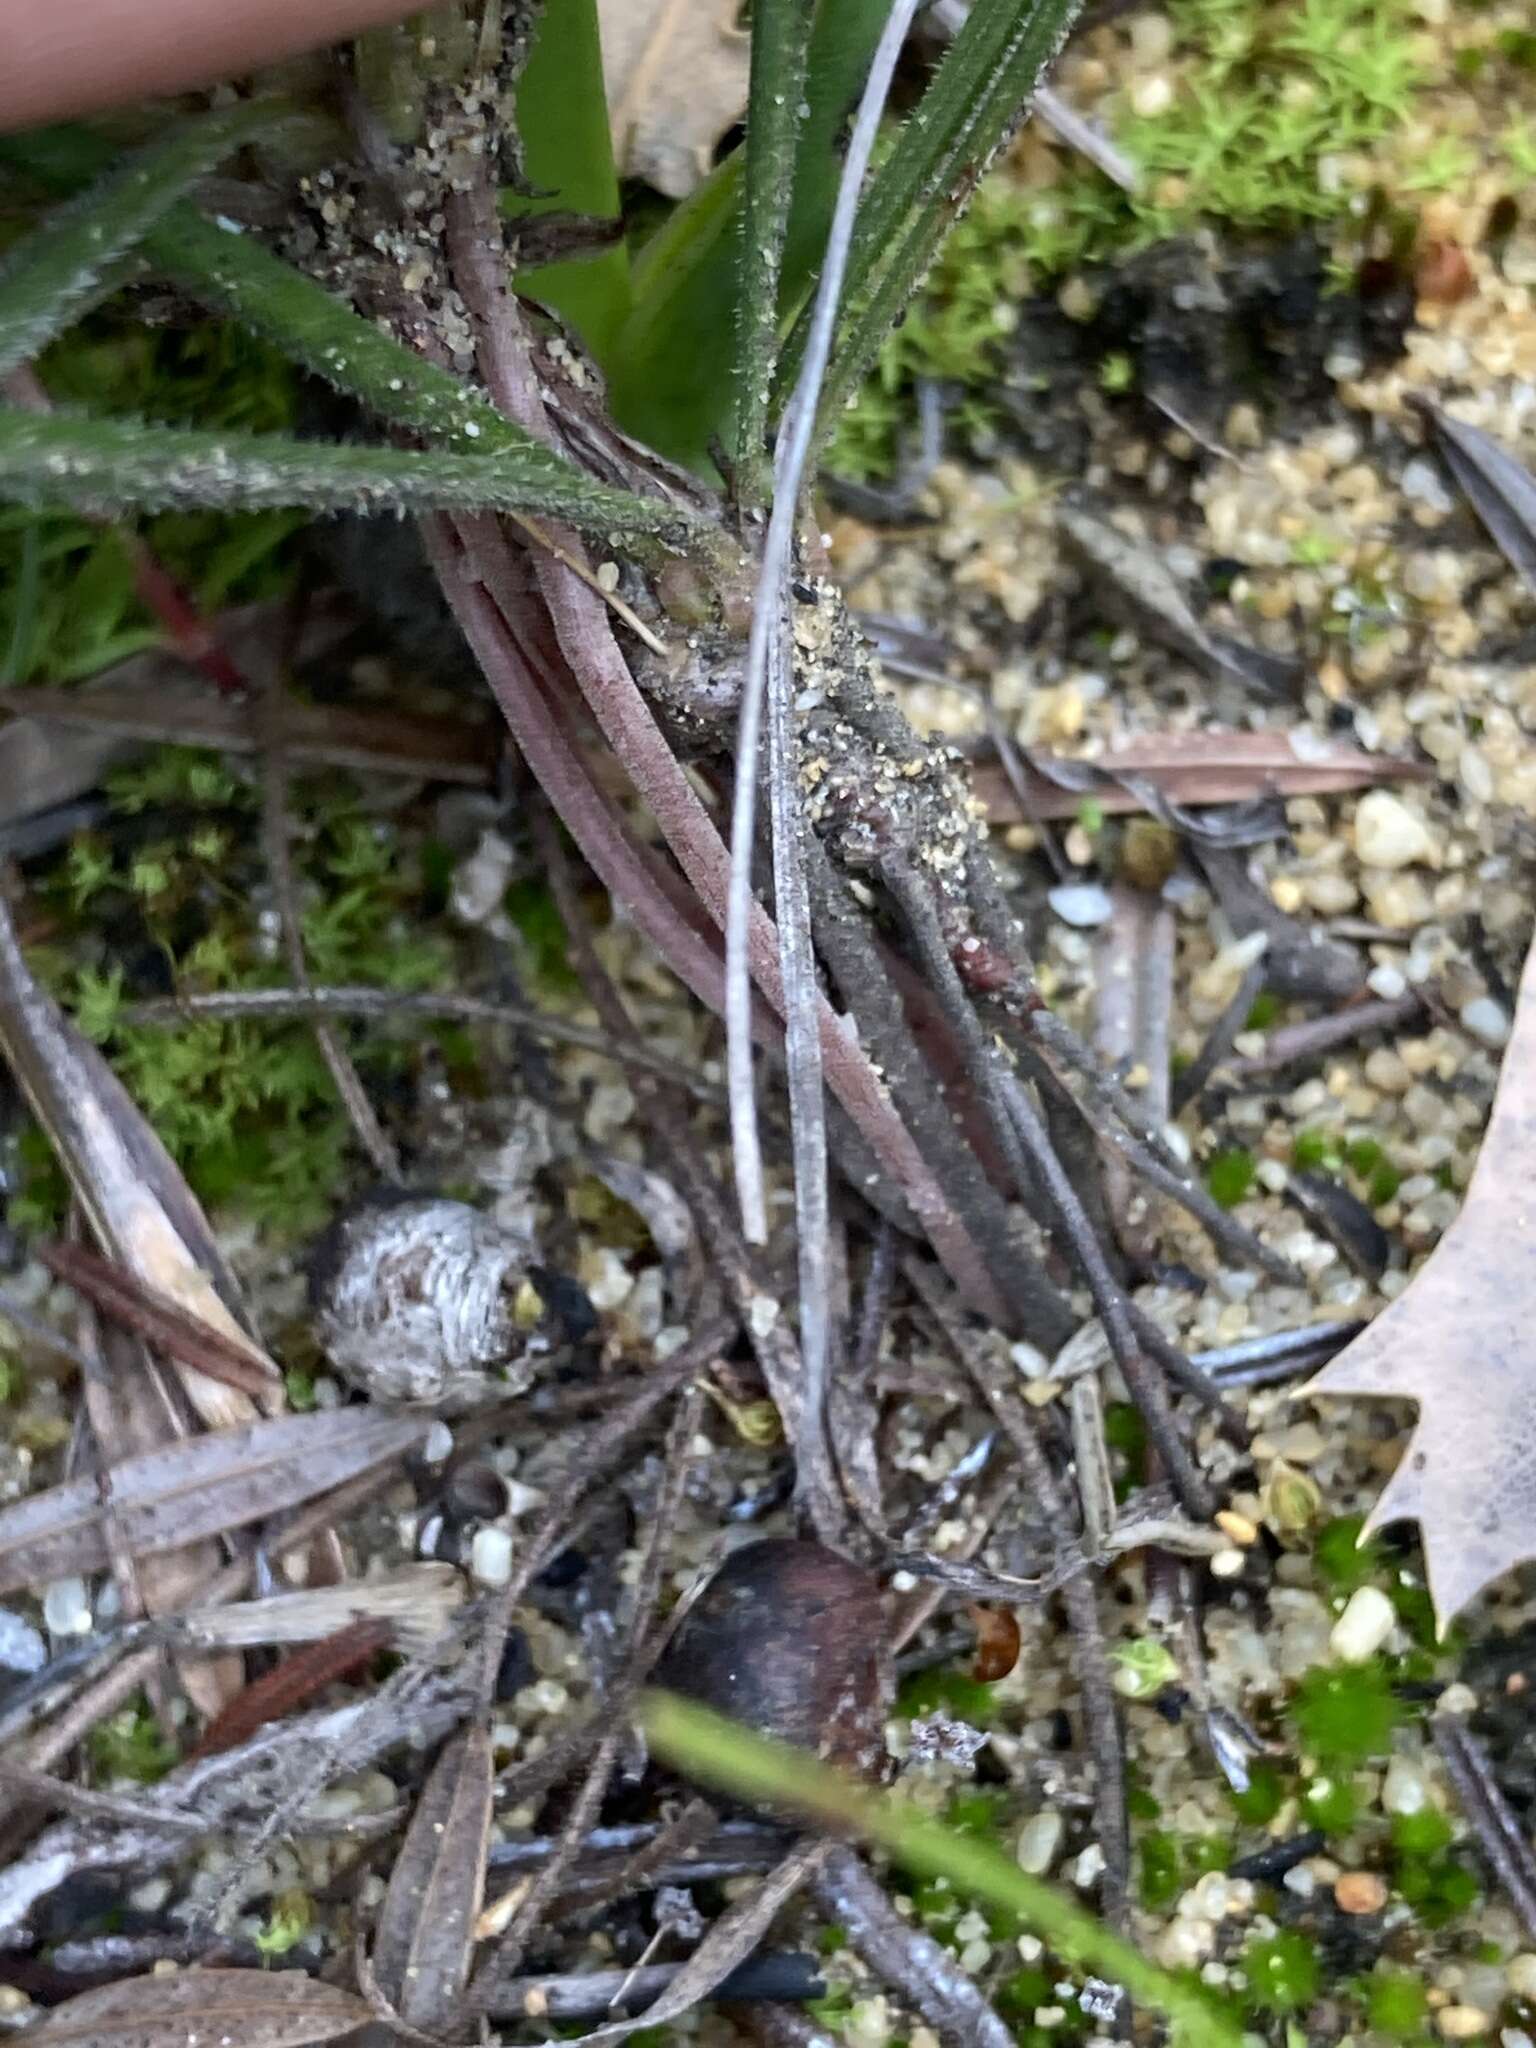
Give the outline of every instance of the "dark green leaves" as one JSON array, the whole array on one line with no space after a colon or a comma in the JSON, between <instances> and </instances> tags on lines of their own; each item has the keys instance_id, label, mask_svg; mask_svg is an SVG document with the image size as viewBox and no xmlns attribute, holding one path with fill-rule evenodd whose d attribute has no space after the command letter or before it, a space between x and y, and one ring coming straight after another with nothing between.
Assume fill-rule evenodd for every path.
<instances>
[{"instance_id":1,"label":"dark green leaves","mask_svg":"<svg viewBox=\"0 0 1536 2048\"><path fill-rule=\"evenodd\" d=\"M292 110L267 103L245 103L176 127L168 137L128 157L117 170L46 218L11 250L0 270L0 377L32 359L102 292L121 280L123 263L192 184L255 134L267 133Z\"/></svg>"},{"instance_id":2,"label":"dark green leaves","mask_svg":"<svg viewBox=\"0 0 1536 2048\"><path fill-rule=\"evenodd\" d=\"M561 519L591 530L656 534L678 527L678 515L665 503L597 484L542 445L510 428L501 448L463 453L296 441L283 436L204 432L137 422L0 412L0 496L33 506L88 504L139 508L222 507L243 510L297 506L319 511L493 510Z\"/></svg>"}]
</instances>

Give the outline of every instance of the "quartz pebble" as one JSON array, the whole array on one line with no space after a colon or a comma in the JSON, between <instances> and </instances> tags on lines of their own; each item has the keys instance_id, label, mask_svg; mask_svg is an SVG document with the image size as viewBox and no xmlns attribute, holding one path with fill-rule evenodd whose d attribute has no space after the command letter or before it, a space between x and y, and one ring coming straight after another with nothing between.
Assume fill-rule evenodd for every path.
<instances>
[{"instance_id":1,"label":"quartz pebble","mask_svg":"<svg viewBox=\"0 0 1536 2048\"><path fill-rule=\"evenodd\" d=\"M1353 1593L1330 1633L1330 1647L1336 1659L1347 1664L1363 1664L1383 1646L1395 1625L1396 1613L1389 1598L1375 1586L1362 1586Z\"/></svg>"},{"instance_id":2,"label":"quartz pebble","mask_svg":"<svg viewBox=\"0 0 1536 2048\"><path fill-rule=\"evenodd\" d=\"M505 1587L511 1579L513 1546L510 1532L503 1528L488 1525L477 1531L472 1542L470 1560L471 1574L478 1583L489 1588Z\"/></svg>"},{"instance_id":3,"label":"quartz pebble","mask_svg":"<svg viewBox=\"0 0 1536 2048\"><path fill-rule=\"evenodd\" d=\"M1065 1833L1065 1820L1059 1812L1048 1808L1032 1816L1023 1826L1018 1837L1016 1855L1020 1868L1032 1875L1043 1875L1050 1870L1060 1852Z\"/></svg>"},{"instance_id":4,"label":"quartz pebble","mask_svg":"<svg viewBox=\"0 0 1536 2048\"><path fill-rule=\"evenodd\" d=\"M1364 865L1386 869L1396 869L1427 861L1434 851L1434 842L1424 823L1397 798L1385 790L1373 790L1362 797L1354 818L1354 840L1356 853Z\"/></svg>"},{"instance_id":5,"label":"quartz pebble","mask_svg":"<svg viewBox=\"0 0 1536 2048\"><path fill-rule=\"evenodd\" d=\"M1063 884L1048 892L1048 902L1055 915L1073 928L1088 929L1102 925L1111 917L1113 907L1107 891L1097 883Z\"/></svg>"},{"instance_id":6,"label":"quartz pebble","mask_svg":"<svg viewBox=\"0 0 1536 2048\"><path fill-rule=\"evenodd\" d=\"M44 1639L32 1624L10 1609L0 1608L0 1669L27 1676L40 1670L47 1661L48 1652Z\"/></svg>"},{"instance_id":7,"label":"quartz pebble","mask_svg":"<svg viewBox=\"0 0 1536 2048\"><path fill-rule=\"evenodd\" d=\"M1454 2004L1442 2008L1436 2016L1436 2026L1443 2039L1450 2041L1474 2040L1486 2034L1491 2026L1491 2016L1478 2007L1461 2004Z\"/></svg>"},{"instance_id":8,"label":"quartz pebble","mask_svg":"<svg viewBox=\"0 0 1536 2048\"><path fill-rule=\"evenodd\" d=\"M1481 1043L1495 1050L1500 1049L1506 1044L1510 1034L1510 1023L1504 1009L1492 996L1483 995L1464 1004L1459 1013L1459 1021L1463 1029Z\"/></svg>"},{"instance_id":9,"label":"quartz pebble","mask_svg":"<svg viewBox=\"0 0 1536 2048\"><path fill-rule=\"evenodd\" d=\"M92 1629L93 1619L85 1583L82 1578L71 1576L54 1581L47 1587L43 1600L43 1617L45 1626L54 1637L88 1634Z\"/></svg>"}]
</instances>

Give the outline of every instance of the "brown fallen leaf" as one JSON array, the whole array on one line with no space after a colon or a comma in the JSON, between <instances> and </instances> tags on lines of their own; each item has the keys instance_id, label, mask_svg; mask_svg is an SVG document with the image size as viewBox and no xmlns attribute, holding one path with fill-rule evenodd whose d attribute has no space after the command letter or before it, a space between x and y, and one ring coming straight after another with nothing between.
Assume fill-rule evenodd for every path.
<instances>
[{"instance_id":1,"label":"brown fallen leaf","mask_svg":"<svg viewBox=\"0 0 1536 2048\"><path fill-rule=\"evenodd\" d=\"M427 1432L429 1418L360 1407L277 1418L187 1439L125 1459L103 1474L76 1478L22 1499L0 1511L0 1592L31 1586L63 1576L102 1570L111 1560L106 1509L110 1503L113 1534L131 1556L156 1555L265 1518L328 1491L380 1462L400 1455Z\"/></svg>"},{"instance_id":2,"label":"brown fallen leaf","mask_svg":"<svg viewBox=\"0 0 1536 2048\"><path fill-rule=\"evenodd\" d=\"M484 1893L492 1811L494 1765L488 1728L477 1723L446 1744L418 1800L406 1838L394 1863L376 1932L372 1961L375 1980L401 2019L428 2033L452 2035L448 2023L467 1984L475 1943L475 1928ZM379 2022L370 2031L360 2048L389 2048L393 2031Z\"/></svg>"},{"instance_id":3,"label":"brown fallen leaf","mask_svg":"<svg viewBox=\"0 0 1536 2048\"><path fill-rule=\"evenodd\" d=\"M1531 1326L1536 1317L1536 1230L1532 1226L1532 1159L1536 1154L1536 950L1534 945L1523 970L1519 1001L1486 1134L1461 1211L1411 1284L1304 1389L1309 1394L1393 1397L1417 1402L1420 1416L1402 1459L1361 1533L1409 1518L1420 1523L1429 1589L1441 1633L1480 1591L1521 1562L1536 1557L1536 1356L1531 1349Z\"/></svg>"},{"instance_id":4,"label":"brown fallen leaf","mask_svg":"<svg viewBox=\"0 0 1536 2048\"><path fill-rule=\"evenodd\" d=\"M1149 808L1144 798L1119 778L1146 783L1169 803L1195 807L1306 794L1338 794L1377 783L1427 779L1431 771L1417 763L1314 737L1308 732L1203 730L1183 733L1134 735L1085 760L1032 748L1027 759L1027 789L1034 815L1048 819L1073 818L1089 793L1106 814L1124 814ZM975 769L972 782L995 824L1024 820L1025 809L1000 766L986 762Z\"/></svg>"},{"instance_id":5,"label":"brown fallen leaf","mask_svg":"<svg viewBox=\"0 0 1536 2048\"><path fill-rule=\"evenodd\" d=\"M355 1994L290 1971L207 1969L133 1978L83 1993L58 2007L28 2033L28 2040L48 2048L196 2048L196 2044L227 2042L246 2048L297 2048L334 2039L371 2019L369 2005Z\"/></svg>"},{"instance_id":6,"label":"brown fallen leaf","mask_svg":"<svg viewBox=\"0 0 1536 2048\"><path fill-rule=\"evenodd\" d=\"M704 180L718 139L740 118L748 97L749 35L739 26L739 0L598 0L604 76L619 173L643 179L670 198L683 199Z\"/></svg>"}]
</instances>

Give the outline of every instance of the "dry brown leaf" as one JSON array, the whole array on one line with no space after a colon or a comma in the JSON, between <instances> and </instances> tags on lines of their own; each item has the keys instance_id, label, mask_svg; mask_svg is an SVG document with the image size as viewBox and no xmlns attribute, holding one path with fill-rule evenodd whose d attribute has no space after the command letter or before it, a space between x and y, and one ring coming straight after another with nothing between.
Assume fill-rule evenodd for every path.
<instances>
[{"instance_id":1,"label":"dry brown leaf","mask_svg":"<svg viewBox=\"0 0 1536 2048\"><path fill-rule=\"evenodd\" d=\"M739 0L598 0L603 66L616 158L620 174L642 178L672 199L682 199L695 189L709 171L715 144L743 113L748 97L749 35L739 25Z\"/></svg>"},{"instance_id":2,"label":"dry brown leaf","mask_svg":"<svg viewBox=\"0 0 1536 2048\"><path fill-rule=\"evenodd\" d=\"M1135 793L1117 785L1114 778L1127 775L1153 785L1167 800L1185 807L1222 804L1266 797L1342 793L1376 783L1425 778L1428 771L1415 762L1369 753L1341 742L1317 739L1304 731L1203 731L1132 736L1086 760L1033 749L1026 772L1033 815L1049 819L1075 817L1087 790L1105 814L1129 813L1145 808ZM1026 815L1001 766L990 762L976 768L972 782L995 824L1015 823Z\"/></svg>"},{"instance_id":3,"label":"dry brown leaf","mask_svg":"<svg viewBox=\"0 0 1536 2048\"><path fill-rule=\"evenodd\" d=\"M1536 1355L1531 1348L1531 1327L1536 1318L1536 1232L1532 1226L1532 1159L1536 1154L1536 950L1534 945L1525 963L1516 1016L1486 1134L1461 1211L1413 1282L1305 1390L1310 1394L1394 1397L1417 1402L1420 1416L1402 1460L1362 1532L1404 1519L1420 1522L1429 1588L1441 1632L1479 1592L1521 1562L1536 1557Z\"/></svg>"},{"instance_id":4,"label":"dry brown leaf","mask_svg":"<svg viewBox=\"0 0 1536 2048\"><path fill-rule=\"evenodd\" d=\"M354 1994L291 1971L209 1969L133 1978L83 1993L55 2009L41 2024L28 2030L28 2040L46 2048L192 2048L199 2043L238 2042L241 2048L299 2048L337 2038L372 2017L366 2002Z\"/></svg>"},{"instance_id":5,"label":"dry brown leaf","mask_svg":"<svg viewBox=\"0 0 1536 2048\"><path fill-rule=\"evenodd\" d=\"M131 1556L152 1556L206 1539L300 1504L411 1448L427 1431L427 1418L361 1407L287 1416L191 1438L129 1457L106 1471L66 1481L0 1509L0 1592L35 1585L63 1576L102 1570L111 1560L107 1514L110 1506L113 1536Z\"/></svg>"},{"instance_id":6,"label":"dry brown leaf","mask_svg":"<svg viewBox=\"0 0 1536 2048\"><path fill-rule=\"evenodd\" d=\"M378 1984L402 2019L428 2033L443 2033L468 1980L478 1914L483 1898L492 1812L494 1766L488 1729L474 1724L446 1745L417 1803L406 1838L393 1867L375 1938L373 1969ZM389 2048L391 2030L379 2023L365 2036L367 2048Z\"/></svg>"}]
</instances>

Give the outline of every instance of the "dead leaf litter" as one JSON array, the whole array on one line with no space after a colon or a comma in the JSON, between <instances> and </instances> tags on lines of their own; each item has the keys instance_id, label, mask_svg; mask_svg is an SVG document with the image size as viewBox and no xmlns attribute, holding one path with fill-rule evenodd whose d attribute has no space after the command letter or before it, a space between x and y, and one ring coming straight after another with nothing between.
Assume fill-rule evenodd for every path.
<instances>
[{"instance_id":1,"label":"dead leaf litter","mask_svg":"<svg viewBox=\"0 0 1536 2048\"><path fill-rule=\"evenodd\" d=\"M1423 1306L1485 1198L1522 1251L1523 1080L1510 1074L1474 1197L1466 1203L1515 1019L1536 878L1536 603L1431 451L1419 401L1441 406L1536 467L1536 287L1484 245L1493 188L1471 177L1464 200L1427 205L1424 234L1461 251L1471 288L1420 297L1395 349L1330 355L1284 417L1234 397L1210 447L1146 405L1111 403L1078 364L1070 427L1099 517L1178 586L1183 653L1121 605L1063 534L1056 467L1000 428L993 461L942 462L905 530L827 510L828 557L857 610L927 634L938 675L886 677L914 722L977 760L1030 915L1042 993L1116 1059L1131 1095L1198 1058L1242 988L1256 995L1166 1140L1295 1277L1229 1264L1192 1217L1130 1186L1111 1196L1123 1245L1152 1248L1135 1306L1206 1369L1250 1439L1183 1395L1180 1412L1220 1511L1209 1529L1160 1500L1100 1602L1133 1772L1134 1934L1157 1958L1233 1990L1290 1942L1327 1955L1330 1978L1414 1976L1438 2035L1528 2048L1536 2005L1536 1927L1484 1876L1457 1812L1462 1730L1484 1743L1528 1854L1536 1791L1526 1696L1536 1655L1536 1590L1529 1569L1504 1570L1440 1645L1427 1593L1450 1615L1489 1573L1429 1585L1411 1527L1361 1553L1353 1535L1392 1482L1436 1543L1454 1544L1480 1482L1509 1525L1499 1567L1527 1549L1531 1375L1504 1361L1508 1445L1528 1458L1506 1502L1478 1466L1415 1476L1408 1408L1265 1382L1249 1364L1288 1334L1388 1314L1320 1384L1411 1396L1448 1369L1500 1455L1485 1357ZM8 1856L0 1929L58 1945L52 1966L113 1967L115 1939L164 1964L204 1951L283 1959L284 1975L206 1972L198 2011L275 2042L323 2039L380 2012L318 1980L364 1926L389 1929L374 1991L396 1998L413 1941L409 1896L365 1840L423 1779L423 1756L463 1715L452 1663L466 1614L522 1586L481 1751L456 1738L416 1813L469 1810L475 1836L449 1868L415 1828L407 1874L472 1921L500 1852L559 1856L563 1744L630 1681L621 1646L630 1595L654 1567L668 1609L733 1547L787 1530L787 1464L749 1351L724 1339L699 1366L711 1399L670 1461L643 1427L587 1493L571 1441L694 1339L713 1296L695 1231L622 1064L589 1048L521 1044L515 1089L462 1090L431 1068L410 1113L413 1184L482 1219L464 1242L496 1263L498 1342L482 1350L486 1303L457 1278L439 1312L415 1290L407 1215L388 1204L357 1212L397 1263L411 1344L443 1350L439 1379L396 1356L373 1398L464 1396L366 1434L367 1343L334 1300L316 1316L298 1260L246 1232L225 1237L271 1356L304 1365L314 1410L123 1460L113 1515L67 1462L76 1368L29 1336L23 1311L73 1339L76 1297L38 1261L7 1278L22 1385L0 1447L0 1548L32 1541L50 1573L0 1615L0 1712L24 1763L45 1770L50 1717L131 1655L152 1683L160 1639L134 1609L123 1563L284 1511L270 1559L224 1561L223 1614L247 1620L181 1636L191 1646L332 1642L365 1620L409 1653L390 1679L320 1658L227 1753L199 1757L186 1701L124 1693L88 1747L90 1783L165 1805L161 1826L67 1811ZM857 1490L861 1510L904 1555L890 1592L913 1622L890 1738L907 1798L997 1834L1025 1869L1091 1892L1102 1871L1077 1681L1054 1604L1011 1599L1003 1658L991 1601L1079 1565L1028 1499L994 1483L992 1418L921 1311L875 1328L863 1397L877 1456ZM1010 1393L1065 1438L1079 1375L1102 1389L1109 1454L1091 1507L1104 1554L1115 1555L1118 1509L1150 1476L1134 1414L1081 1288L1078 1333L1056 1357L973 1330ZM907 1909L1033 2040L1112 2035L1087 1993L1055 1983L1039 1943L928 1887ZM1268 801L1276 823L1233 857L1279 918L1248 927L1170 825L1124 813L1156 758L1172 769L1174 803ZM625 926L608 924L593 939L649 1050L718 1085L721 1043ZM677 1935L641 1885L626 1900L544 1931L530 1968L626 1975ZM506 947L505 883L528 855L478 792L449 893L461 936ZM853 1954L821 1958L829 2023L860 2048L938 2040ZM175 1974L88 1993L51 2015L38 2039L141 2039L183 2009ZM1265 982L1292 936L1353 950L1360 987L1325 1001ZM1476 1240L1474 1288L1517 1336L1529 1313L1517 1259ZM1169 968L1105 1027L1129 932ZM346 1572L327 1603L310 1547L336 1488ZM1297 673L1292 692L1256 691L1240 657L1209 658L1211 631ZM602 1896L599 1833L637 1820L605 1811L557 1896ZM1047 837L1068 888L1100 892L1104 917L1051 913ZM1035 781L1005 791L977 686ZM788 1270L781 1231L751 1315L768 1332ZM1274 1069L1265 1048L1314 1022L1345 1028ZM1057 755L1108 771L1064 800L1044 764ZM1416 1421L1438 1457L1466 1441L1437 1421L1443 1378ZM272 1443L288 1458L281 1499L250 1494ZM1199 282L1221 258L1197 241L1162 259ZM739 1874L729 1820L710 1838L729 1896ZM707 2007L671 2025L723 2043L731 2023ZM1324 1995L1311 2006L1316 2039L1338 2039L1349 2023ZM22 1974L0 1987L8 2026L34 2014ZM453 2010L468 1970L445 1967L432 2023ZM1353 1204L1385 1242L1385 1261L1363 1260ZM669 1500L665 1558L647 1561L648 1527ZM302 1423L336 1437L301 1470ZM718 1109L692 1110L700 1143L719 1148ZM1336 1190L1330 1220L1304 1199L1309 1176ZM1091 325L1081 278L1062 318ZM1116 915L1128 892L1159 925ZM107 1906L65 1886L89 1872ZM1188 1625L1197 1572L1205 1643ZM189 1849L189 1812L216 1831Z\"/></svg>"}]
</instances>

